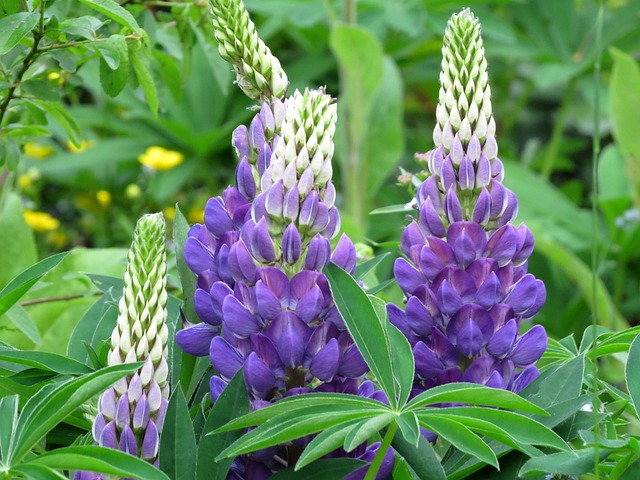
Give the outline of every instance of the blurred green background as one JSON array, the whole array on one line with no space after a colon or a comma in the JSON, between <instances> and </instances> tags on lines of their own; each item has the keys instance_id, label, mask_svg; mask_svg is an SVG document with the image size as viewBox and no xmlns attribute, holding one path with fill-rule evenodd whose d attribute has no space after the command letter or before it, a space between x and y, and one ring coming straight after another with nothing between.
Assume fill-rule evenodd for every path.
<instances>
[{"instance_id":1,"label":"blurred green background","mask_svg":"<svg viewBox=\"0 0 640 480\"><path fill-rule=\"evenodd\" d=\"M574 332L579 338L595 312L599 324L617 329L640 322L640 27L640 1L611 0L604 3L601 76L593 75L598 55L595 26L599 3L589 0L506 0L461 2L437 0L246 0L261 37L282 62L291 82L290 90L324 85L339 100L340 112L335 161L343 228L355 240L371 247L359 249L365 257L385 251L393 252L377 270L377 282L390 278L406 213L369 214L372 210L410 202L411 176L422 169L413 154L431 149L443 30L450 15L468 5L481 20L488 62L500 157L506 164L505 183L519 196L520 216L536 235L536 247L529 270L546 283L549 300L537 318L556 339ZM136 219L145 212L162 211L171 222L177 202L190 223L201 222L205 203L232 181L236 160L229 141L234 127L251 119L250 102L233 84L232 70L218 55L206 2L132 1L122 3L149 37L141 43L123 21L94 10L78 0L54 0L45 3L46 33L39 43L45 47L30 62L14 92L10 92L34 42L29 29L14 44L7 29L0 37L0 106L11 96L0 120L0 136L3 140L0 287L37 259L55 252L81 246L44 279L48 286L31 292L26 302L44 298L53 309L23 302L21 309L32 318L36 332L15 328L20 322L6 316L0 320L1 338L16 346L64 352L73 324L92 302L93 286L78 271L119 276L124 268L122 247L128 246ZM39 6L39 2L5 1L0 8L0 18ZM596 196L592 179L593 140L597 136L602 144ZM400 303L399 289L391 284L381 295ZM593 251L598 259L596 276L591 269ZM595 219L590 210L594 201L599 211Z\"/></svg>"}]
</instances>

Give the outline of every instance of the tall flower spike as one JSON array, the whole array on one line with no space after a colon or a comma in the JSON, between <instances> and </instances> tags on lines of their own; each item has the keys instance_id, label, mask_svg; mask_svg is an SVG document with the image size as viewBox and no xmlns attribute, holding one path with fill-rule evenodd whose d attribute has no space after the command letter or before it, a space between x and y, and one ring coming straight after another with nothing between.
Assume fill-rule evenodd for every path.
<instances>
[{"instance_id":1,"label":"tall flower spike","mask_svg":"<svg viewBox=\"0 0 640 480\"><path fill-rule=\"evenodd\" d=\"M451 17L445 33L437 122L433 136L435 148L421 157L427 158L428 178L417 188L416 199L419 215L402 233L402 249L407 258L400 258L395 263L394 274L407 299L405 312L393 305L388 306L391 321L403 331L411 343L416 363L415 393L448 382L468 381L519 392L539 374L534 365L546 348L547 337L543 327L535 326L522 336L518 336L522 320L532 318L544 304L546 294L543 283L527 272L527 260L533 249L533 236L524 223L516 228L511 222L517 212L517 200L514 194L502 185L503 166L498 158L487 71L479 23L468 8Z\"/></svg>"},{"instance_id":2,"label":"tall flower spike","mask_svg":"<svg viewBox=\"0 0 640 480\"><path fill-rule=\"evenodd\" d=\"M236 82L246 95L257 100L261 100L284 97L288 86L288 79L278 60L259 37L254 24L241 0L212 0L213 23L220 55L226 60L233 65L236 75Z\"/></svg>"},{"instance_id":3,"label":"tall flower spike","mask_svg":"<svg viewBox=\"0 0 640 480\"><path fill-rule=\"evenodd\" d=\"M93 427L93 436L98 445L121 450L154 463L157 459L159 440L169 396L167 353L168 330L166 305L168 297L166 289L167 274L165 242L166 228L162 213L144 215L138 221L128 255L128 262L124 277L123 295L119 303L119 313L117 323L112 333L108 364L113 365L142 361L146 363L131 376L122 379L100 396L98 411ZM78 472L75 478L95 478L84 472Z\"/></svg>"}]
</instances>

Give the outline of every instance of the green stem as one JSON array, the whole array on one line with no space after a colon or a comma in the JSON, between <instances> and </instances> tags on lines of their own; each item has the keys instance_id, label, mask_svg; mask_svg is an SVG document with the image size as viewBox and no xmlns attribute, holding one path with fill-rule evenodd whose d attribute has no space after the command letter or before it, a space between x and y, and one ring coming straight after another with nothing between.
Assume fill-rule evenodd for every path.
<instances>
[{"instance_id":1,"label":"green stem","mask_svg":"<svg viewBox=\"0 0 640 480\"><path fill-rule=\"evenodd\" d=\"M546 152L543 163L541 174L544 179L548 180L553 172L561 144L566 120L573 97L576 85L576 81L574 77L569 82L565 91L560 108L558 112L549 143Z\"/></svg>"},{"instance_id":2,"label":"green stem","mask_svg":"<svg viewBox=\"0 0 640 480\"><path fill-rule=\"evenodd\" d=\"M388 450L398 428L398 424L394 421L389 427L384 437L376 455L367 472L363 480L374 480L381 466L383 460Z\"/></svg>"},{"instance_id":3,"label":"green stem","mask_svg":"<svg viewBox=\"0 0 640 480\"><path fill-rule=\"evenodd\" d=\"M501 132L501 136L508 138L511 130L516 123L521 112L526 105L534 90L535 85L532 80L528 80L522 92L503 123Z\"/></svg>"},{"instance_id":4,"label":"green stem","mask_svg":"<svg viewBox=\"0 0 640 480\"><path fill-rule=\"evenodd\" d=\"M598 294L596 285L598 266L598 208L597 204L598 196L598 165L601 148L600 139L600 93L603 21L604 13L604 6L601 2L598 11L595 27L595 37L596 57L594 67L594 98L595 102L594 113L593 153L592 168L592 181L593 185L592 198L592 227L593 243L591 260L592 264L592 297L595 304ZM600 429L598 388L594 388L592 394L593 416L594 426L595 464L594 473L596 478L600 478L599 469L600 457L599 446ZM595 331L598 321L596 310L592 310L592 325ZM596 359L593 363L594 378L598 379L598 363ZM597 339L594 334L593 350L597 349Z\"/></svg>"}]
</instances>

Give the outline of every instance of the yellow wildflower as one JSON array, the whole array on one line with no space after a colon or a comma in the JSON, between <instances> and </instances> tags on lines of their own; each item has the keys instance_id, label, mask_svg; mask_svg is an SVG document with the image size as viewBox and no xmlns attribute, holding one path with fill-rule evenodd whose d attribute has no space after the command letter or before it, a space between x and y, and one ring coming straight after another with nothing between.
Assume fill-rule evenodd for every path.
<instances>
[{"instance_id":1,"label":"yellow wildflower","mask_svg":"<svg viewBox=\"0 0 640 480\"><path fill-rule=\"evenodd\" d=\"M204 221L204 209L196 207L192 207L189 211L187 216L188 222L192 224L197 223L203 223Z\"/></svg>"},{"instance_id":2,"label":"yellow wildflower","mask_svg":"<svg viewBox=\"0 0 640 480\"><path fill-rule=\"evenodd\" d=\"M68 150L74 153L79 153L83 152L92 147L95 143L95 141L91 140L82 140L78 146L75 145L70 141L67 142L67 146Z\"/></svg>"},{"instance_id":3,"label":"yellow wildflower","mask_svg":"<svg viewBox=\"0 0 640 480\"><path fill-rule=\"evenodd\" d=\"M47 78L58 85L62 85L65 81L65 77L58 72L52 72L48 74Z\"/></svg>"},{"instance_id":4,"label":"yellow wildflower","mask_svg":"<svg viewBox=\"0 0 640 480\"><path fill-rule=\"evenodd\" d=\"M32 142L29 142L24 145L24 151L26 156L32 157L41 160L48 157L52 154L54 150L50 147L46 145L43 145Z\"/></svg>"},{"instance_id":5,"label":"yellow wildflower","mask_svg":"<svg viewBox=\"0 0 640 480\"><path fill-rule=\"evenodd\" d=\"M164 216L167 221L173 221L175 217L176 213L176 211L175 207L168 206L164 208L163 207L163 212Z\"/></svg>"},{"instance_id":6,"label":"yellow wildflower","mask_svg":"<svg viewBox=\"0 0 640 480\"><path fill-rule=\"evenodd\" d=\"M66 246L69 240L67 234L62 231L59 230L50 232L47 236L47 242L52 246L57 249L61 249Z\"/></svg>"},{"instance_id":7,"label":"yellow wildflower","mask_svg":"<svg viewBox=\"0 0 640 480\"><path fill-rule=\"evenodd\" d=\"M165 149L165 148L157 146L154 146L147 148L146 152L138 157L139 162L143 165L157 171L162 171L171 169L183 162L184 158L183 154L179 152Z\"/></svg>"},{"instance_id":8,"label":"yellow wildflower","mask_svg":"<svg viewBox=\"0 0 640 480\"><path fill-rule=\"evenodd\" d=\"M137 184L131 183L125 188L125 196L130 199L135 199L141 196L141 190L140 188Z\"/></svg>"},{"instance_id":9,"label":"yellow wildflower","mask_svg":"<svg viewBox=\"0 0 640 480\"><path fill-rule=\"evenodd\" d=\"M30 175L26 174L19 175L18 182L21 189L25 189L32 185L32 179Z\"/></svg>"},{"instance_id":10,"label":"yellow wildflower","mask_svg":"<svg viewBox=\"0 0 640 480\"><path fill-rule=\"evenodd\" d=\"M53 217L49 214L45 212L40 212L29 210L24 210L24 217L26 222L34 231L41 232L47 232L55 230L59 228L60 224L59 220Z\"/></svg>"},{"instance_id":11,"label":"yellow wildflower","mask_svg":"<svg viewBox=\"0 0 640 480\"><path fill-rule=\"evenodd\" d=\"M111 194L109 191L105 190L99 190L96 194L96 198L99 204L103 207L107 207L111 202Z\"/></svg>"}]
</instances>

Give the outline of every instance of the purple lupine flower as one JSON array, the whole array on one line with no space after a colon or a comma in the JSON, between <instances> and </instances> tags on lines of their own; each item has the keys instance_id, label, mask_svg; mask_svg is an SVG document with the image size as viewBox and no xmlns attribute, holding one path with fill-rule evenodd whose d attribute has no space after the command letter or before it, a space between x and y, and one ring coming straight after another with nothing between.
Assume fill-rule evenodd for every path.
<instances>
[{"instance_id":1,"label":"purple lupine flower","mask_svg":"<svg viewBox=\"0 0 640 480\"><path fill-rule=\"evenodd\" d=\"M388 305L390 319L407 337L412 345L416 367L414 394L440 384L462 381L477 383L518 392L540 374L534 365L546 349L547 336L543 327L537 324L523 335L519 335L522 320L529 319L541 309L546 297L543 283L527 272L527 260L533 249L533 236L524 223L516 227L512 222L517 213L517 196L502 184L504 169L498 156L486 63L478 20L466 9L451 18L445 33L437 121L433 136L435 149L419 156L427 159L428 177L416 191L416 203L420 215L403 232L401 246L406 258L398 258L393 273L408 300L404 311L393 305Z\"/></svg>"},{"instance_id":2,"label":"purple lupine flower","mask_svg":"<svg viewBox=\"0 0 640 480\"><path fill-rule=\"evenodd\" d=\"M101 395L98 404L98 412L93 423L92 434L97 445L121 450L156 465L162 427L168 402L169 392L167 354L168 329L167 325L166 256L165 244L166 226L161 213L140 217L136 227L125 273L123 295L119 303L119 316L111 337L111 347L108 358L108 365L145 361L144 365L133 375L123 378ZM76 472L74 479L92 479L103 477L89 472Z\"/></svg>"}]
</instances>

